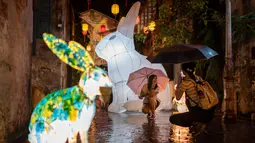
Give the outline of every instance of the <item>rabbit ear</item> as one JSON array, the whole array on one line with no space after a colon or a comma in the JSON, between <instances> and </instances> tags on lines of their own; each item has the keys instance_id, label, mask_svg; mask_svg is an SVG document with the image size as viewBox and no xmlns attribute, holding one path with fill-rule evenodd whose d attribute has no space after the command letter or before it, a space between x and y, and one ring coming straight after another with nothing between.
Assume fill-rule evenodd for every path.
<instances>
[{"instance_id":1,"label":"rabbit ear","mask_svg":"<svg viewBox=\"0 0 255 143\"><path fill-rule=\"evenodd\" d=\"M122 17L119 22L117 28L117 29L120 33L122 30L123 25L125 20L125 17Z\"/></svg>"},{"instance_id":2,"label":"rabbit ear","mask_svg":"<svg viewBox=\"0 0 255 143\"><path fill-rule=\"evenodd\" d=\"M84 47L80 44L74 41L70 41L68 44L69 48L76 53L77 53L78 56L81 57L82 61L80 62L83 62L86 66L87 68L91 68L89 67L94 66L94 62L91 56L88 51L85 50L85 47Z\"/></svg>"},{"instance_id":3,"label":"rabbit ear","mask_svg":"<svg viewBox=\"0 0 255 143\"><path fill-rule=\"evenodd\" d=\"M121 33L127 37L132 39L133 38L134 30L135 25L138 14L140 9L140 5L141 5L139 1L137 1L131 8L128 13L126 17L122 22L120 20L120 24L118 26L117 30Z\"/></svg>"},{"instance_id":4,"label":"rabbit ear","mask_svg":"<svg viewBox=\"0 0 255 143\"><path fill-rule=\"evenodd\" d=\"M60 59L67 64L76 69L84 72L88 66L90 62L85 62L85 61L81 55L83 55L78 53L80 52L77 52L69 47L65 41L61 39L59 39L53 35L51 34L44 33L43 36L43 38L48 47L51 49L54 54L58 56L59 60ZM85 49L84 50L86 53Z\"/></svg>"}]
</instances>

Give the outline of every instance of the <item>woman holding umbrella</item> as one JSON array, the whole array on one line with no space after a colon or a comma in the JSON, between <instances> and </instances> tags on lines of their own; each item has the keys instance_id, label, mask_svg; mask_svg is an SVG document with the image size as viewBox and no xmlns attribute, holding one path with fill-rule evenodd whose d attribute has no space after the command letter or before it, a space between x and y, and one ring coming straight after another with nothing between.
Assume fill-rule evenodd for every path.
<instances>
[{"instance_id":1,"label":"woman holding umbrella","mask_svg":"<svg viewBox=\"0 0 255 143\"><path fill-rule=\"evenodd\" d=\"M143 113L148 114L148 118L153 119L155 118L155 112L156 108L160 105L160 101L157 97L158 93L160 95L166 89L168 84L169 84L169 79L166 74L162 71L158 69L154 69L146 67L144 67L130 74L128 80L127 84L130 89L137 95L138 95L140 99L144 98L143 103L143 105L142 109Z\"/></svg>"},{"instance_id":2,"label":"woman holding umbrella","mask_svg":"<svg viewBox=\"0 0 255 143\"><path fill-rule=\"evenodd\" d=\"M195 70L195 64L191 62L189 63L182 64L182 66L183 78L181 82L176 88L176 93L175 91L176 99L180 100L184 92L186 93L186 103L189 110L189 112L182 113L170 116L170 122L173 124L185 127L195 127L195 135L197 135L206 128L206 123L210 122L213 118L214 114L215 106L207 110L205 110L198 106L199 100L199 95L197 90L196 85L193 81L196 81L197 83L201 82L202 83L203 82L202 78L194 74Z\"/></svg>"},{"instance_id":3,"label":"woman holding umbrella","mask_svg":"<svg viewBox=\"0 0 255 143\"><path fill-rule=\"evenodd\" d=\"M144 84L144 85L140 94L139 98L142 99L144 98L143 103L143 107L142 109L143 113L148 114L147 117L150 119L155 119L155 111L158 106L159 106L160 102L160 101L157 97L158 92L159 94L159 88L157 84L157 76L155 75L150 75L148 79L148 83Z\"/></svg>"}]
</instances>

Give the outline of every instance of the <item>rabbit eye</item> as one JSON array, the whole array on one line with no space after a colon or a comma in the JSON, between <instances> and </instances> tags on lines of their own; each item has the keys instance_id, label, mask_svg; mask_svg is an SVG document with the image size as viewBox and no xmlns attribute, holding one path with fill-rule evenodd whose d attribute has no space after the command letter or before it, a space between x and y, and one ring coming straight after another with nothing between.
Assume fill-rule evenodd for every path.
<instances>
[{"instance_id":1,"label":"rabbit eye","mask_svg":"<svg viewBox=\"0 0 255 143\"><path fill-rule=\"evenodd\" d=\"M117 35L114 35L110 37L109 40L113 40L116 36Z\"/></svg>"}]
</instances>

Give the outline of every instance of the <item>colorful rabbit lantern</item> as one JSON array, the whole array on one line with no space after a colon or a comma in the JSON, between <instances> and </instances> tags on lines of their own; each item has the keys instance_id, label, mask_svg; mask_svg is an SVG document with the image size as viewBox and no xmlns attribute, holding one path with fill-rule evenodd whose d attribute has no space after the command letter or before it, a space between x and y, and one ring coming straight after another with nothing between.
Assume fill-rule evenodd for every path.
<instances>
[{"instance_id":1,"label":"colorful rabbit lantern","mask_svg":"<svg viewBox=\"0 0 255 143\"><path fill-rule=\"evenodd\" d=\"M29 128L30 133L28 138L31 143L64 143L68 139L69 142L76 142L78 132L82 141L86 143L87 137L87 133L93 118L95 114L96 109L96 96L99 96L99 99L102 99L100 91L100 87L111 87L112 84L105 71L98 67L94 66L94 62L89 54L85 49L85 48L78 43L74 41L70 41L67 46L65 41L59 39L51 34L43 33L43 39L47 45L58 58L72 67L78 70L83 72L78 85L65 89L56 91L49 94L42 99L38 104L34 110L31 117Z\"/></svg>"}]
</instances>

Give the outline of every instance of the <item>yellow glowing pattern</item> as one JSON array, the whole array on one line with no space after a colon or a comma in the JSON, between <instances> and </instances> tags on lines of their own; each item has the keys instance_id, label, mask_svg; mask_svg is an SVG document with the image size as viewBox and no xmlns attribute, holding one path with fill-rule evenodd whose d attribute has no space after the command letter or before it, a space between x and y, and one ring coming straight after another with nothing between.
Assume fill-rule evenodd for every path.
<instances>
[{"instance_id":1,"label":"yellow glowing pattern","mask_svg":"<svg viewBox=\"0 0 255 143\"><path fill-rule=\"evenodd\" d=\"M150 31L154 31L155 29L156 24L155 21L151 21L148 26Z\"/></svg>"},{"instance_id":2,"label":"yellow glowing pattern","mask_svg":"<svg viewBox=\"0 0 255 143\"><path fill-rule=\"evenodd\" d=\"M82 59L85 63L87 68L91 68L91 66L94 66L94 62L91 56L90 55L85 49L82 45L74 41L70 41L68 46L69 46L71 50L77 53L79 53L79 54L82 58Z\"/></svg>"},{"instance_id":3,"label":"yellow glowing pattern","mask_svg":"<svg viewBox=\"0 0 255 143\"><path fill-rule=\"evenodd\" d=\"M190 132L189 127L183 127L172 124L170 128L170 136L169 138L171 142L181 142L179 143L184 142L191 143L193 142L193 138L191 133Z\"/></svg>"}]
</instances>

